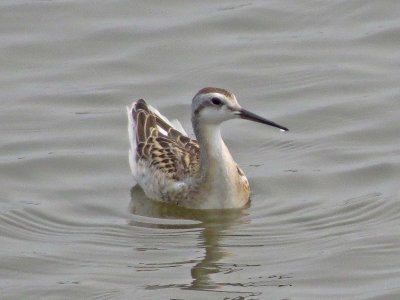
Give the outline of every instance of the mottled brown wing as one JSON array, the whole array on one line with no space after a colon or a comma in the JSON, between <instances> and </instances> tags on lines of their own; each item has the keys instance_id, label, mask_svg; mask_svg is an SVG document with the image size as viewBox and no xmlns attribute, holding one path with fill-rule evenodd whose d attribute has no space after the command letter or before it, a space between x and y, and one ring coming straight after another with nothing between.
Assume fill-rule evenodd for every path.
<instances>
[{"instance_id":1,"label":"mottled brown wing","mask_svg":"<svg viewBox=\"0 0 400 300\"><path fill-rule=\"evenodd\" d=\"M188 176L193 176L199 172L199 164L200 150L197 141L182 134L171 126L156 114L151 111L144 100L140 99L133 108L132 112L133 118L136 122L137 159L142 159L146 160L153 166L159 169L172 179L176 180L180 180Z\"/></svg>"}]
</instances>

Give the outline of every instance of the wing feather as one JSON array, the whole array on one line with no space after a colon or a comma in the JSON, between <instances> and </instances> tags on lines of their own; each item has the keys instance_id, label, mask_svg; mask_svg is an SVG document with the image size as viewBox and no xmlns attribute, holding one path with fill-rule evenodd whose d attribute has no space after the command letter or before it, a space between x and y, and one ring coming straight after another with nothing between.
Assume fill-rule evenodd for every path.
<instances>
[{"instance_id":1,"label":"wing feather","mask_svg":"<svg viewBox=\"0 0 400 300\"><path fill-rule=\"evenodd\" d=\"M148 161L150 165L162 171L168 177L175 180L181 180L189 176L194 176L199 173L199 167L200 149L197 141L188 137L185 132L180 131L173 127L172 123L152 107L147 105L142 98L133 104L131 109L132 119L136 121L136 140L137 144L136 153L136 160L142 159Z\"/></svg>"}]
</instances>

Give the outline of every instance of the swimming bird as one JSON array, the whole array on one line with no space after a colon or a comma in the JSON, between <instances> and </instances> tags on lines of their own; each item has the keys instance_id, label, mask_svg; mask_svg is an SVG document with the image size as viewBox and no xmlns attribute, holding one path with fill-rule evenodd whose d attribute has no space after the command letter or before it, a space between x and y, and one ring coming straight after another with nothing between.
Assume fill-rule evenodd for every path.
<instances>
[{"instance_id":1,"label":"swimming bird","mask_svg":"<svg viewBox=\"0 0 400 300\"><path fill-rule=\"evenodd\" d=\"M127 107L130 146L129 159L131 170L136 181L143 190L147 197L154 200L172 203L189 208L200 209L223 209L243 207L249 200L250 194L249 182L242 170L233 159L221 136L221 123L228 120L239 118L265 124L278 128L283 131L288 131L288 129L253 113L241 107L233 93L221 88L206 87L200 90L193 98L191 107L192 111L191 118L193 128L196 139L190 138L178 121L171 122L156 109L141 99L134 101L131 107Z\"/></svg>"}]
</instances>

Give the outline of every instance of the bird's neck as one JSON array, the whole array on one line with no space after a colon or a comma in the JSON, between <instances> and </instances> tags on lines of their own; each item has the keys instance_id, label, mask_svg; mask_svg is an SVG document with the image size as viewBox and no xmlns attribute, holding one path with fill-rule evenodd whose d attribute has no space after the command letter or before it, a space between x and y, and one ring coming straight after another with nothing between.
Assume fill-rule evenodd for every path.
<instances>
[{"instance_id":1,"label":"bird's neck","mask_svg":"<svg viewBox=\"0 0 400 300\"><path fill-rule=\"evenodd\" d=\"M201 179L202 183L211 189L221 189L227 192L233 189L237 179L237 167L230 153L222 139L220 124L200 124L194 119L193 124L195 134L200 146L200 165Z\"/></svg>"}]
</instances>

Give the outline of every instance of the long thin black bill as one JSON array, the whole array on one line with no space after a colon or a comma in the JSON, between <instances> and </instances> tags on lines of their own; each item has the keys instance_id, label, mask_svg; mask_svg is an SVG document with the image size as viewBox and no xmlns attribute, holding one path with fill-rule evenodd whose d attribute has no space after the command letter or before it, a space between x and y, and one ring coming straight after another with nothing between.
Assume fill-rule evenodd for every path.
<instances>
[{"instance_id":1,"label":"long thin black bill","mask_svg":"<svg viewBox=\"0 0 400 300\"><path fill-rule=\"evenodd\" d=\"M249 111L242 108L241 108L239 112L241 112L239 114L242 119L250 120L252 121L261 123L275 127L276 127L284 131L289 131L289 129L273 122L255 114Z\"/></svg>"}]
</instances>

